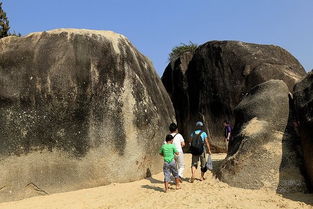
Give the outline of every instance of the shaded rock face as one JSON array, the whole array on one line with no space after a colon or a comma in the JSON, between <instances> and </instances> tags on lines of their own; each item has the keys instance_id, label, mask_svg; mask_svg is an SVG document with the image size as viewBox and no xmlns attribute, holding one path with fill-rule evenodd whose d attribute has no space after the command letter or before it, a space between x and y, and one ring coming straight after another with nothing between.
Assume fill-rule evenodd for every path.
<instances>
[{"instance_id":1,"label":"shaded rock face","mask_svg":"<svg viewBox=\"0 0 313 209\"><path fill-rule=\"evenodd\" d=\"M313 184L313 127L313 73L311 72L300 82L295 85L294 92L294 96L295 110L298 123L299 127L299 133L301 138L301 142L306 170L309 179L312 186Z\"/></svg>"},{"instance_id":2,"label":"shaded rock face","mask_svg":"<svg viewBox=\"0 0 313 209\"><path fill-rule=\"evenodd\" d=\"M8 37L0 40L0 152L1 159L0 168L1 179L0 184L0 200L18 199L26 196L21 192L26 185L34 185L49 193L83 188L101 185L113 182L122 182L134 180L145 177L146 173L150 173L160 169L162 165L158 150L163 141L164 136L168 131L168 124L175 120L174 111L169 97L149 60L135 49L135 48L124 36L107 31L99 31L68 29L61 29L40 33L34 33L24 37Z\"/></svg>"},{"instance_id":3,"label":"shaded rock face","mask_svg":"<svg viewBox=\"0 0 313 209\"><path fill-rule=\"evenodd\" d=\"M187 119L191 117L189 115L190 110L189 109L190 105L189 102L188 85L188 81L185 73L188 69L189 62L190 62L194 54L187 52L182 55L175 61L169 64L165 70L162 77L162 81L166 89L172 100L176 115L176 119L178 126L179 132L182 133L186 141L188 138L188 131L186 130L186 126L188 122ZM188 144L185 145L188 146Z\"/></svg>"},{"instance_id":4,"label":"shaded rock face","mask_svg":"<svg viewBox=\"0 0 313 209\"><path fill-rule=\"evenodd\" d=\"M277 46L252 44L234 41L212 41L199 46L194 55L188 58L182 57L168 65L162 77L162 81L170 95L175 109L178 124L184 137L189 137L190 132L194 129L194 125L197 120L203 120L209 128L213 138L211 142L215 151L226 151L223 136L223 128L222 124L224 120L229 120L233 123L234 114L233 110L239 103L247 92L253 87L268 80L273 79L283 80L291 92L295 83L301 79L306 73L300 63L290 54L285 50Z\"/></svg>"},{"instance_id":5,"label":"shaded rock face","mask_svg":"<svg viewBox=\"0 0 313 209\"><path fill-rule=\"evenodd\" d=\"M235 136L229 147L229 152L217 173L218 178L232 186L251 189L268 188L275 190L279 193L302 192L307 190L306 183L301 171L301 159L298 155L293 146L295 138L285 130L288 128L289 111L288 88L284 82L279 80L271 80L254 87L235 109L235 115L236 121L234 131Z\"/></svg>"}]
</instances>

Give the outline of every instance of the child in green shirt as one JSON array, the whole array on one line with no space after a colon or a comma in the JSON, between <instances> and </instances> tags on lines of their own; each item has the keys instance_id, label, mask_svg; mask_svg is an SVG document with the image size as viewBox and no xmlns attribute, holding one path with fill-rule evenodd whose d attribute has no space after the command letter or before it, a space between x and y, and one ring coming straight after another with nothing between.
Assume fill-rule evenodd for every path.
<instances>
[{"instance_id":1,"label":"child in green shirt","mask_svg":"<svg viewBox=\"0 0 313 209\"><path fill-rule=\"evenodd\" d=\"M173 136L169 134L169 135L166 136L166 144L163 144L159 151L160 155L162 155L164 159L163 171L164 173L164 178L165 192L169 191L168 190L168 184L170 180L171 176L171 174L174 176L176 184L176 189L180 189L180 180L176 166L176 164L174 158L175 154L178 155L179 153L176 148L175 145L171 144L173 143Z\"/></svg>"}]
</instances>

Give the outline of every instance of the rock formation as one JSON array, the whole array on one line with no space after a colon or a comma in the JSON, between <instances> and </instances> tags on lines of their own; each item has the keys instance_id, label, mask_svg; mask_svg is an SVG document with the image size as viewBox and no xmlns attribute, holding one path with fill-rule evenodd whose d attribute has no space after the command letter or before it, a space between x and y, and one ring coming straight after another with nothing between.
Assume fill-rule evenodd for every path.
<instances>
[{"instance_id":1,"label":"rock formation","mask_svg":"<svg viewBox=\"0 0 313 209\"><path fill-rule=\"evenodd\" d=\"M8 200L28 197L22 192L26 189L33 188L49 193L65 191L102 185L112 182L124 182L139 179L161 168L162 161L158 154L158 150L163 141L164 136L168 131L168 124L175 120L174 111L169 97L149 60L135 49L133 45L124 36L108 31L99 31L68 29L60 29L39 33L33 33L24 37L8 37L0 40L0 152L1 159L0 168L0 200Z\"/></svg>"},{"instance_id":2,"label":"rock formation","mask_svg":"<svg viewBox=\"0 0 313 209\"><path fill-rule=\"evenodd\" d=\"M313 72L311 72L300 82L295 85L294 92L294 96L295 108L297 123L299 129L299 133L301 138L301 143L303 151L305 165L307 174L312 186L313 184Z\"/></svg>"},{"instance_id":3,"label":"rock formation","mask_svg":"<svg viewBox=\"0 0 313 209\"><path fill-rule=\"evenodd\" d=\"M162 77L162 81L168 92L172 100L176 114L178 125L184 137L188 138L197 120L204 120L211 132L213 140L211 142L216 151L225 151L225 147L223 139L223 128L222 124L224 120L229 120L233 122L234 115L233 110L239 103L245 94L254 86L272 79L276 79L283 80L287 85L290 91L292 91L294 84L302 78L306 73L300 63L289 53L285 50L277 46L252 44L235 41L212 41L199 46L194 55L184 55L168 65Z\"/></svg>"},{"instance_id":4,"label":"rock formation","mask_svg":"<svg viewBox=\"0 0 313 209\"><path fill-rule=\"evenodd\" d=\"M306 183L301 171L301 160L297 154L295 147L290 146L293 142L294 138L285 133L288 124L289 112L288 88L284 82L279 80L270 80L255 87L248 93L235 109L235 117L236 121L234 131L235 136L229 147L228 155L222 164L217 174L220 179L232 186L253 189L258 189L263 187L275 190L279 193L302 192L307 190Z\"/></svg>"},{"instance_id":5,"label":"rock formation","mask_svg":"<svg viewBox=\"0 0 313 209\"><path fill-rule=\"evenodd\" d=\"M167 67L162 77L162 81L165 86L168 93L172 99L172 100L176 114L176 119L180 133L182 133L185 139L188 140L188 131L184 129L188 126L189 121L185 121L189 118L189 110L190 112L189 105L188 82L187 78L185 74L188 68L189 63L194 55L190 52L187 52L182 55L174 62L170 63Z\"/></svg>"}]
</instances>

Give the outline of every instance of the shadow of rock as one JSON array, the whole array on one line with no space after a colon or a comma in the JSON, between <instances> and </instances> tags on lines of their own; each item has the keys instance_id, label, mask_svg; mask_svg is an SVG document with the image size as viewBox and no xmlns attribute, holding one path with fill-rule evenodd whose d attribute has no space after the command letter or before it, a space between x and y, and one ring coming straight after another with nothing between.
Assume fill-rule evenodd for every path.
<instances>
[{"instance_id":1,"label":"shadow of rock","mask_svg":"<svg viewBox=\"0 0 313 209\"><path fill-rule=\"evenodd\" d=\"M287 194L283 194L283 197L294 201L302 202L304 203L312 206L313 204L313 194L311 193L306 194L302 193L291 193Z\"/></svg>"},{"instance_id":2,"label":"shadow of rock","mask_svg":"<svg viewBox=\"0 0 313 209\"><path fill-rule=\"evenodd\" d=\"M301 142L298 127L298 122L297 118L295 114L294 103L292 94L289 94L289 112L288 123L286 127L282 141L282 158L279 170L279 183L276 192L280 194L284 197L295 201L299 201L303 202L307 204L313 205L313 200L312 198L313 194L308 194L311 190L309 180L307 174L305 170L303 152L301 146ZM285 189L288 188L288 190Z\"/></svg>"},{"instance_id":3,"label":"shadow of rock","mask_svg":"<svg viewBox=\"0 0 313 209\"><path fill-rule=\"evenodd\" d=\"M224 159L216 160L212 159L213 167L213 168L212 172L215 177L216 172L220 169L219 168L221 165Z\"/></svg>"}]
</instances>

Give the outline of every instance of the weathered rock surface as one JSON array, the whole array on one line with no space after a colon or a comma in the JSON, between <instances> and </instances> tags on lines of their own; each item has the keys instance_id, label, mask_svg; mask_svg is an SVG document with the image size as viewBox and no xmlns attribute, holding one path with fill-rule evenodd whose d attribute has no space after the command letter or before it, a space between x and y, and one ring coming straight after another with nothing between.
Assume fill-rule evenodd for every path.
<instances>
[{"instance_id":1,"label":"weathered rock surface","mask_svg":"<svg viewBox=\"0 0 313 209\"><path fill-rule=\"evenodd\" d=\"M301 171L301 160L297 154L295 147L291 146L294 142L292 141L296 139L285 133L288 124L289 110L288 88L284 82L279 80L271 80L254 87L235 109L236 122L234 132L235 136L229 147L229 153L217 173L218 178L232 186L253 189L258 189L263 187L275 190L279 193L302 192L307 190L306 183Z\"/></svg>"},{"instance_id":2,"label":"weathered rock surface","mask_svg":"<svg viewBox=\"0 0 313 209\"><path fill-rule=\"evenodd\" d=\"M184 129L187 127L187 123L189 123L188 118L190 118L189 113L190 115L189 102L188 85L188 81L185 73L186 73L189 63L194 55L190 52L186 52L181 56L174 62L170 63L165 70L162 77L162 81L166 88L166 89L172 100L176 114L176 119L180 133L182 133L185 139L188 140L188 131Z\"/></svg>"},{"instance_id":3,"label":"weathered rock surface","mask_svg":"<svg viewBox=\"0 0 313 209\"><path fill-rule=\"evenodd\" d=\"M99 31L68 29L59 29L40 33L33 33L24 37L8 37L0 40L0 184L0 200L12 200L34 195L30 190L52 193L102 185L112 182L124 182L139 179L161 168L161 159L158 155L158 150L163 141L169 123L175 120L173 106L167 93L149 60L135 49L133 45L124 36L108 31Z\"/></svg>"},{"instance_id":4,"label":"weathered rock surface","mask_svg":"<svg viewBox=\"0 0 313 209\"><path fill-rule=\"evenodd\" d=\"M295 85L294 92L295 109L298 123L299 127L299 132L301 139L301 143L303 151L305 165L308 176L312 186L313 186L313 73L311 72L300 82Z\"/></svg>"},{"instance_id":5,"label":"weathered rock surface","mask_svg":"<svg viewBox=\"0 0 313 209\"><path fill-rule=\"evenodd\" d=\"M235 41L212 41L199 46L194 55L184 55L168 65L162 77L162 81L170 95L176 112L176 116L178 124L184 137L189 137L190 132L194 129L194 125L197 120L204 120L210 129L213 137L212 145L215 147L215 151L225 151L225 147L223 139L223 128L222 124L224 120L229 120L233 123L234 114L233 110L239 103L244 95L254 86L272 79L276 79L283 80L287 85L290 91L292 91L294 84L302 78L306 73L300 63L289 53L285 50L277 46L252 44Z\"/></svg>"}]
</instances>

